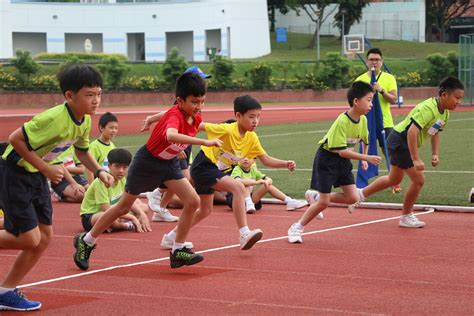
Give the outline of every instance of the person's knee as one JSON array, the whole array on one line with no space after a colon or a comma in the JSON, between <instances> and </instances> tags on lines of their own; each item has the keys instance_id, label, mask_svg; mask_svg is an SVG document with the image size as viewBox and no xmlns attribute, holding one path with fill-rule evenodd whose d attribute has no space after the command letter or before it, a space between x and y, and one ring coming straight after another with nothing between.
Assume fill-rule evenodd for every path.
<instances>
[{"instance_id":1,"label":"person's knee","mask_svg":"<svg viewBox=\"0 0 474 316\"><path fill-rule=\"evenodd\" d=\"M356 194L352 194L348 196L347 197L347 204L354 204L360 201L360 199L358 195Z\"/></svg>"},{"instance_id":2,"label":"person's knee","mask_svg":"<svg viewBox=\"0 0 474 316\"><path fill-rule=\"evenodd\" d=\"M412 180L413 183L419 187L422 187L424 185L425 179L423 175L419 175L421 176L416 177L413 179Z\"/></svg>"},{"instance_id":3,"label":"person's knee","mask_svg":"<svg viewBox=\"0 0 474 316\"><path fill-rule=\"evenodd\" d=\"M189 207L191 209L195 210L199 208L200 204L200 199L198 195L196 194L195 196L191 196L187 199L186 204L185 206Z\"/></svg>"},{"instance_id":4,"label":"person's knee","mask_svg":"<svg viewBox=\"0 0 474 316\"><path fill-rule=\"evenodd\" d=\"M234 197L241 196L246 196L247 194L247 192L244 185L241 182L237 181L236 181L232 191L231 192L233 193Z\"/></svg>"}]
</instances>

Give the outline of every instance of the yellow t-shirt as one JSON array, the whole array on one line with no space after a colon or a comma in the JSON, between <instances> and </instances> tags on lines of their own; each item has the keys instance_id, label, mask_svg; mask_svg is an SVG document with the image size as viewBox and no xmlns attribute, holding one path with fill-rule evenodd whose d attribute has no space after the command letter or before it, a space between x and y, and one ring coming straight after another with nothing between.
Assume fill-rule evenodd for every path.
<instances>
[{"instance_id":1,"label":"yellow t-shirt","mask_svg":"<svg viewBox=\"0 0 474 316\"><path fill-rule=\"evenodd\" d=\"M379 75L375 76L378 78L377 81L382 88L383 89L388 92L393 91L398 91L396 81L394 76L386 72L382 71ZM379 92L379 98L382 112L383 116L383 128L393 128L394 125L390 109L390 104ZM360 76L354 81L362 81L370 84L371 79L370 75L366 72Z\"/></svg>"},{"instance_id":2,"label":"yellow t-shirt","mask_svg":"<svg viewBox=\"0 0 474 316\"><path fill-rule=\"evenodd\" d=\"M205 153L206 157L216 164L219 169L223 171L227 171L238 163L242 158L256 158L265 154L265 151L261 145L258 137L255 132L246 132L243 137L240 134L237 121L233 123L218 123L220 124L205 123L205 129L209 139L213 139L218 138L223 141L222 147L213 147L201 146L202 151Z\"/></svg>"}]
</instances>

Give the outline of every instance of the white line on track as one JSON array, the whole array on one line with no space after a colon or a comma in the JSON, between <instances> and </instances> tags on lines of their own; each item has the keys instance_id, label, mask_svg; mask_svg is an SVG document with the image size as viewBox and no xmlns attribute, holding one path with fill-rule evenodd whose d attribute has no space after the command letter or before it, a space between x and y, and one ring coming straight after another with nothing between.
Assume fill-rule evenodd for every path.
<instances>
[{"instance_id":1,"label":"white line on track","mask_svg":"<svg viewBox=\"0 0 474 316\"><path fill-rule=\"evenodd\" d=\"M470 170L464 171L458 171L438 170L425 170L422 172L426 173L430 173L451 174L474 174L474 171ZM274 171L272 172L278 172L287 171L286 169L266 168L258 168L258 170L268 172ZM302 171L306 172L311 171L314 169L308 168L298 168L294 170L297 171ZM379 169L379 172L384 172L388 173L388 170L384 169ZM355 173L357 172L357 169L353 169L352 172Z\"/></svg>"},{"instance_id":2,"label":"white line on track","mask_svg":"<svg viewBox=\"0 0 474 316\"><path fill-rule=\"evenodd\" d=\"M39 281L18 286L18 288L24 288L66 280L85 276L102 272L118 269L136 266L153 263L169 260L168 256L163 258L160 258L137 262L128 264L113 266L101 269L93 270L86 272L50 279ZM368 225L373 224L399 219L399 215L395 217L392 217L375 220L354 224L307 232L302 235L309 235L333 231ZM222 247L214 248L196 252L197 253L205 253L219 251L239 247L239 244L230 245ZM284 236L261 240L257 243L263 243L285 239L289 236ZM417 215L424 215L429 214L434 212L434 208L426 211L417 213Z\"/></svg>"}]
</instances>

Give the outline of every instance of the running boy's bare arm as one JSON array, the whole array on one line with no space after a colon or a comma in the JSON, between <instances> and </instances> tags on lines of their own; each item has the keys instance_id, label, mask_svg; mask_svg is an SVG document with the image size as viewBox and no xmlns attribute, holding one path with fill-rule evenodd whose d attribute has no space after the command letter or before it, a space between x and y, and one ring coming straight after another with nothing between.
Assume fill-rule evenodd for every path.
<instances>
[{"instance_id":1,"label":"running boy's bare arm","mask_svg":"<svg viewBox=\"0 0 474 316\"><path fill-rule=\"evenodd\" d=\"M275 168L286 168L291 171L295 170L296 168L296 163L292 160L283 160L269 156L268 154L265 154L258 157L263 164L268 167Z\"/></svg>"},{"instance_id":2,"label":"running boy's bare arm","mask_svg":"<svg viewBox=\"0 0 474 316\"><path fill-rule=\"evenodd\" d=\"M431 137L431 143L432 155L432 159L431 163L433 167L436 167L439 163L439 148L440 138L439 133L437 133Z\"/></svg>"},{"instance_id":3,"label":"running boy's bare arm","mask_svg":"<svg viewBox=\"0 0 474 316\"><path fill-rule=\"evenodd\" d=\"M412 124L408 130L407 135L408 146L411 158L413 162L414 166L414 168L418 171L422 171L426 168L425 167L424 163L419 156L418 147L418 135L420 131L420 129L414 124Z\"/></svg>"}]
</instances>

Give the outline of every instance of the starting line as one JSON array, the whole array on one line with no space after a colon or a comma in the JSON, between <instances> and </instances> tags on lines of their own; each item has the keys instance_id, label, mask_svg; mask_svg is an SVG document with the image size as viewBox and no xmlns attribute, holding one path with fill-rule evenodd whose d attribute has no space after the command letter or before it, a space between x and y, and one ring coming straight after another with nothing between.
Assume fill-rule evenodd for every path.
<instances>
[{"instance_id":1,"label":"starting line","mask_svg":"<svg viewBox=\"0 0 474 316\"><path fill-rule=\"evenodd\" d=\"M168 256L167 257L160 258L143 261L127 264L114 266L90 271L56 278L39 281L18 286L18 288L23 288L57 282L61 281L85 276L107 271L142 265L158 262L169 260ZM399 215L394 217L391 217L348 225L306 232L301 235L310 235L345 229L362 226L384 222L394 220L399 220ZM195 252L200 254L240 247L239 243L227 246L215 248ZM261 240L257 243L265 243L285 239L289 237L287 235L278 237ZM417 213L416 215L424 215L432 213L436 210L430 209L426 211Z\"/></svg>"}]
</instances>

